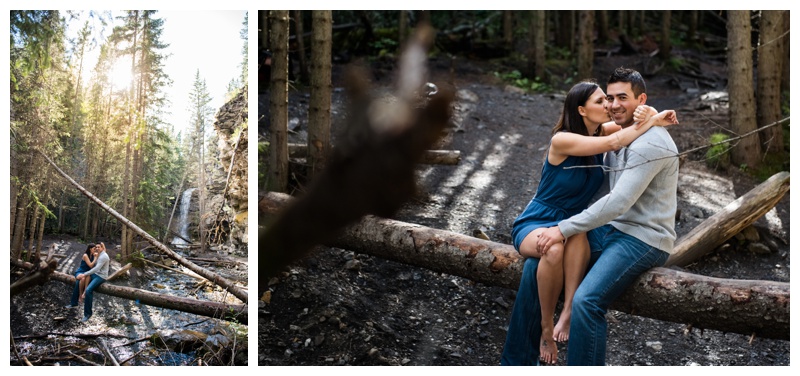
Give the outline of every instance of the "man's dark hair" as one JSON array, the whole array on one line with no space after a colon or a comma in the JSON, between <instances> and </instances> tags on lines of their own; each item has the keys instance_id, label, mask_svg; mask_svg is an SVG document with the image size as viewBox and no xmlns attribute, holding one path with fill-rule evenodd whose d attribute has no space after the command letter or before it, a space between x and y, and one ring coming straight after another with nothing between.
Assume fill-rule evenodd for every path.
<instances>
[{"instance_id":1,"label":"man's dark hair","mask_svg":"<svg viewBox=\"0 0 800 376\"><path fill-rule=\"evenodd\" d=\"M619 82L630 83L634 95L637 99L642 93L646 93L646 87L644 79L638 71L629 68L619 67L612 73L608 80L607 85Z\"/></svg>"}]
</instances>

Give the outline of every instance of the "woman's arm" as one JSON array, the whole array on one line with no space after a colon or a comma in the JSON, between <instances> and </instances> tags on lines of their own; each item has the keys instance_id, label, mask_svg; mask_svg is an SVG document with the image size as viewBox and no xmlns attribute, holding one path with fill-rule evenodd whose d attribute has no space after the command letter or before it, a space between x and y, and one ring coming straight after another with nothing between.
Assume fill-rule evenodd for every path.
<instances>
[{"instance_id":1,"label":"woman's arm","mask_svg":"<svg viewBox=\"0 0 800 376\"><path fill-rule=\"evenodd\" d=\"M598 137L578 135L578 134L566 132L561 132L553 136L550 153L563 156L590 156L614 150L618 150L623 147L628 145L645 132L655 125L662 125L677 124L677 118L673 110L668 110L651 117L638 126L631 126L608 135Z\"/></svg>"},{"instance_id":2,"label":"woman's arm","mask_svg":"<svg viewBox=\"0 0 800 376\"><path fill-rule=\"evenodd\" d=\"M96 259L96 255L93 259L90 260L89 256L85 254L82 257L85 263L90 267L88 268L92 268Z\"/></svg>"}]
</instances>

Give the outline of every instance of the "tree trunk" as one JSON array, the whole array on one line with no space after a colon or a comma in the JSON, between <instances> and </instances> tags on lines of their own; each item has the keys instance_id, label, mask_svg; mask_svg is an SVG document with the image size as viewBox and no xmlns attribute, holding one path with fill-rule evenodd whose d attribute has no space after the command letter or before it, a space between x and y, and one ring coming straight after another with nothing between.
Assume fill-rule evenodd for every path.
<instances>
[{"instance_id":1,"label":"tree trunk","mask_svg":"<svg viewBox=\"0 0 800 376\"><path fill-rule=\"evenodd\" d=\"M582 10L578 12L579 16L578 29L578 37L579 41L577 54L578 76L584 78L593 77L592 73L593 69L594 45L593 41L594 21L594 10Z\"/></svg>"},{"instance_id":2,"label":"tree trunk","mask_svg":"<svg viewBox=\"0 0 800 376\"><path fill-rule=\"evenodd\" d=\"M784 46L782 35L786 31L783 27L783 10L762 10L759 28L759 40L757 72L757 124L762 125L771 124L781 119L781 109L780 76L783 72L782 59ZM761 145L765 151L778 157L782 160L784 153L783 126L774 126L766 129L760 133Z\"/></svg>"},{"instance_id":3,"label":"tree trunk","mask_svg":"<svg viewBox=\"0 0 800 376\"><path fill-rule=\"evenodd\" d=\"M39 219L39 214L40 208L39 203L34 203L35 207L30 219L28 238L28 251L27 260L30 261L33 259L35 248L35 236L37 232L37 226Z\"/></svg>"},{"instance_id":4,"label":"tree trunk","mask_svg":"<svg viewBox=\"0 0 800 376\"><path fill-rule=\"evenodd\" d=\"M286 192L288 185L288 153L287 149L288 135L288 33L289 29L288 18L288 11L282 11L272 10L269 18L272 28L271 34L272 40L270 44L273 51L270 88L270 121L270 142L267 153L267 172L265 189L269 191Z\"/></svg>"},{"instance_id":5,"label":"tree trunk","mask_svg":"<svg viewBox=\"0 0 800 376\"><path fill-rule=\"evenodd\" d=\"M663 61L668 61L671 57L671 42L670 38L671 20L671 10L662 11L662 18L661 39L659 49L659 55Z\"/></svg>"},{"instance_id":6,"label":"tree trunk","mask_svg":"<svg viewBox=\"0 0 800 376\"><path fill-rule=\"evenodd\" d=\"M330 152L331 126L331 100L332 86L331 79L332 11L316 10L312 13L312 42L311 55L312 61L310 94L308 114L308 154L307 163L309 167L309 177L313 178L327 165L327 158Z\"/></svg>"},{"instance_id":7,"label":"tree trunk","mask_svg":"<svg viewBox=\"0 0 800 376\"><path fill-rule=\"evenodd\" d=\"M558 46L566 49L571 52L575 52L575 34L574 15L574 11L570 10L561 10L557 11L559 16L559 31L556 39L557 39Z\"/></svg>"},{"instance_id":8,"label":"tree trunk","mask_svg":"<svg viewBox=\"0 0 800 376\"><path fill-rule=\"evenodd\" d=\"M502 10L503 22L503 41L506 48L511 51L513 47L513 15L512 11L508 10Z\"/></svg>"},{"instance_id":9,"label":"tree trunk","mask_svg":"<svg viewBox=\"0 0 800 376\"><path fill-rule=\"evenodd\" d=\"M699 10L690 10L690 16L689 29L687 35L687 39L690 46L696 46L697 34L698 18Z\"/></svg>"},{"instance_id":10,"label":"tree trunk","mask_svg":"<svg viewBox=\"0 0 800 376\"><path fill-rule=\"evenodd\" d=\"M113 216L125 226L135 233L142 237L155 248L163 253L199 275L222 287L247 304L247 293L233 283L225 279L213 272L202 268L183 257L170 249L133 223L128 220L89 192L81 186L65 173L46 156L42 153L44 157L56 170L61 175L66 179L82 193L88 197L104 210Z\"/></svg>"},{"instance_id":11,"label":"tree trunk","mask_svg":"<svg viewBox=\"0 0 800 376\"><path fill-rule=\"evenodd\" d=\"M743 280L714 278L663 268L653 268L644 274L619 298L612 304L611 308L617 310L645 317L690 325L695 327L789 341L790 337L790 283L758 280Z\"/></svg>"},{"instance_id":12,"label":"tree trunk","mask_svg":"<svg viewBox=\"0 0 800 376\"><path fill-rule=\"evenodd\" d=\"M306 61L306 57L304 41L303 10L295 10L294 13L295 25L296 29L295 34L297 39L298 59L300 72L299 75L299 79L301 83L305 84L309 83L309 74Z\"/></svg>"},{"instance_id":13,"label":"tree trunk","mask_svg":"<svg viewBox=\"0 0 800 376\"><path fill-rule=\"evenodd\" d=\"M39 234L35 237L40 240L36 244L36 248L34 252L38 261L39 258L39 254L42 250L42 240L44 237L44 225L47 220L47 213L43 211L39 224ZM53 179L51 174L45 173L46 179L44 191L44 196L42 196L42 205L45 205L47 208L47 204L50 200L50 183Z\"/></svg>"},{"instance_id":14,"label":"tree trunk","mask_svg":"<svg viewBox=\"0 0 800 376\"><path fill-rule=\"evenodd\" d=\"M15 226L12 239L12 243L11 254L13 259L16 259L20 257L24 240L24 234L26 226L28 211L27 213L27 208L30 201L28 194L23 190L22 195L17 201L17 210L15 218Z\"/></svg>"},{"instance_id":15,"label":"tree trunk","mask_svg":"<svg viewBox=\"0 0 800 376\"><path fill-rule=\"evenodd\" d=\"M248 321L247 305L232 305L209 301L201 301L194 298L172 296L129 287L117 286L110 283L103 283L94 291L107 295L136 301L141 304L176 310L189 313L231 321L236 321L246 325ZM50 275L50 279L62 282L74 287L76 280L74 276L54 271ZM32 269L34 264L11 261L13 265L27 269Z\"/></svg>"},{"instance_id":16,"label":"tree trunk","mask_svg":"<svg viewBox=\"0 0 800 376\"><path fill-rule=\"evenodd\" d=\"M544 10L531 10L530 13L531 19L529 33L530 37L529 52L529 60L532 66L529 66L530 76L535 79L544 79L545 57L546 48L545 43L545 19L546 15Z\"/></svg>"},{"instance_id":17,"label":"tree trunk","mask_svg":"<svg viewBox=\"0 0 800 376\"><path fill-rule=\"evenodd\" d=\"M753 88L753 66L752 55L750 10L729 10L728 15L727 27L728 35L728 75L730 124L734 134L741 135L757 129ZM750 168L755 168L760 164L761 152L758 134L754 134L741 140L733 146L732 155L732 161L735 166L745 165Z\"/></svg>"},{"instance_id":18,"label":"tree trunk","mask_svg":"<svg viewBox=\"0 0 800 376\"><path fill-rule=\"evenodd\" d=\"M619 33L622 35L626 34L626 26L625 26L627 22L626 17L627 15L625 10L619 10L618 13L618 25Z\"/></svg>"},{"instance_id":19,"label":"tree trunk","mask_svg":"<svg viewBox=\"0 0 800 376\"><path fill-rule=\"evenodd\" d=\"M678 240L665 266L685 266L690 264L711 251L750 225L771 210L789 190L789 172L782 172L774 175L766 181L729 204L719 212L704 221L687 234Z\"/></svg>"},{"instance_id":20,"label":"tree trunk","mask_svg":"<svg viewBox=\"0 0 800 376\"><path fill-rule=\"evenodd\" d=\"M406 38L408 34L408 11L404 10L401 10L399 15L398 36L398 45L401 51L405 43Z\"/></svg>"},{"instance_id":21,"label":"tree trunk","mask_svg":"<svg viewBox=\"0 0 800 376\"><path fill-rule=\"evenodd\" d=\"M638 30L638 35L645 35L645 10L641 10L640 12Z\"/></svg>"},{"instance_id":22,"label":"tree trunk","mask_svg":"<svg viewBox=\"0 0 800 376\"><path fill-rule=\"evenodd\" d=\"M598 32L598 38L597 42L602 44L606 42L609 38L608 21L608 10L599 10Z\"/></svg>"},{"instance_id":23,"label":"tree trunk","mask_svg":"<svg viewBox=\"0 0 800 376\"><path fill-rule=\"evenodd\" d=\"M268 50L270 49L270 23L269 10L258 10L261 19L260 39L261 45L259 46L263 49ZM259 64L264 63L260 61Z\"/></svg>"},{"instance_id":24,"label":"tree trunk","mask_svg":"<svg viewBox=\"0 0 800 376\"><path fill-rule=\"evenodd\" d=\"M784 93L784 92L788 93L790 89L790 49L791 51L790 37L791 33L787 33L784 37L784 42L783 57L781 57L783 60L782 66L783 68L783 73L781 79L781 92ZM783 30L790 30L790 10L785 10L783 14Z\"/></svg>"},{"instance_id":25,"label":"tree trunk","mask_svg":"<svg viewBox=\"0 0 800 376\"><path fill-rule=\"evenodd\" d=\"M456 150L428 150L423 152L423 154L418 162L419 164L440 165L457 165L460 161L461 158L460 151ZM294 143L289 143L288 148L289 158L307 158L308 154L308 149L307 145Z\"/></svg>"},{"instance_id":26,"label":"tree trunk","mask_svg":"<svg viewBox=\"0 0 800 376\"><path fill-rule=\"evenodd\" d=\"M789 339L789 284L769 281L744 281L712 278L661 268L653 268L645 273L612 305L612 309L662 320L692 324L697 327L747 334L755 334L768 338ZM360 222L348 227L340 237L324 244L462 277L485 284L514 289L518 288L524 258L509 245L497 243L447 231L433 229L424 226L370 216L365 216ZM287 194L269 193L259 203L259 215L274 216L287 206L291 199Z\"/></svg>"}]
</instances>

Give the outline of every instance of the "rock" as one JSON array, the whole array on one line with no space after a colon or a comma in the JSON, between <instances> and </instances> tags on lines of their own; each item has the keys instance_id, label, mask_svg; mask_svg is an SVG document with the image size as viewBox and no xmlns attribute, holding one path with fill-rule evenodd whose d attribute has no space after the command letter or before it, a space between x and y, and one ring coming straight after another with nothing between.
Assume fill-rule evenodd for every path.
<instances>
[{"instance_id":1,"label":"rock","mask_svg":"<svg viewBox=\"0 0 800 376\"><path fill-rule=\"evenodd\" d=\"M742 233L747 241L754 242L760 241L760 237L758 231L755 227L751 225L742 230Z\"/></svg>"},{"instance_id":2,"label":"rock","mask_svg":"<svg viewBox=\"0 0 800 376\"><path fill-rule=\"evenodd\" d=\"M379 355L379 350L376 348L371 348L368 352L368 356L371 357L375 357Z\"/></svg>"},{"instance_id":3,"label":"rock","mask_svg":"<svg viewBox=\"0 0 800 376\"><path fill-rule=\"evenodd\" d=\"M499 297L495 299L494 302L495 303L506 309L508 309L510 305L508 303L504 301L502 297Z\"/></svg>"},{"instance_id":4,"label":"rock","mask_svg":"<svg viewBox=\"0 0 800 376\"><path fill-rule=\"evenodd\" d=\"M456 97L459 102L471 102L475 103L479 101L479 98L477 94L467 89L461 89L456 92Z\"/></svg>"},{"instance_id":5,"label":"rock","mask_svg":"<svg viewBox=\"0 0 800 376\"><path fill-rule=\"evenodd\" d=\"M657 351L659 351L661 350L663 346L661 342L659 341L648 341L647 340L646 345L652 348Z\"/></svg>"},{"instance_id":6,"label":"rock","mask_svg":"<svg viewBox=\"0 0 800 376\"><path fill-rule=\"evenodd\" d=\"M324 342L325 338L325 337L322 333L321 335L317 335L314 339L314 344L315 346L319 346Z\"/></svg>"},{"instance_id":7,"label":"rock","mask_svg":"<svg viewBox=\"0 0 800 376\"><path fill-rule=\"evenodd\" d=\"M357 271L361 269L361 267L362 263L358 260L354 259L350 259L345 265L345 269L353 271Z\"/></svg>"},{"instance_id":8,"label":"rock","mask_svg":"<svg viewBox=\"0 0 800 376\"><path fill-rule=\"evenodd\" d=\"M407 358L403 358L401 361L401 365L405 365L411 362L411 360Z\"/></svg>"},{"instance_id":9,"label":"rock","mask_svg":"<svg viewBox=\"0 0 800 376\"><path fill-rule=\"evenodd\" d=\"M770 254L771 252L770 248L765 245L761 243L750 243L748 246L748 250L753 253L758 254Z\"/></svg>"},{"instance_id":10,"label":"rock","mask_svg":"<svg viewBox=\"0 0 800 376\"><path fill-rule=\"evenodd\" d=\"M521 94L519 95L526 94L526 93L524 89L514 86L510 85L506 85L504 89L504 92L514 94Z\"/></svg>"}]
</instances>

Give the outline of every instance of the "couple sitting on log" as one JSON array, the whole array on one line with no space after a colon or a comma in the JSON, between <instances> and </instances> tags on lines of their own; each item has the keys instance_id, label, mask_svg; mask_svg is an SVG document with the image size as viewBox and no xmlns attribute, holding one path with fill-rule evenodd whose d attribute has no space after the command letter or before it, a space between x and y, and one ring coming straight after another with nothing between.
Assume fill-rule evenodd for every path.
<instances>
[{"instance_id":1,"label":"couple sitting on log","mask_svg":"<svg viewBox=\"0 0 800 376\"><path fill-rule=\"evenodd\" d=\"M95 244L89 244L83 256L79 267L75 274L76 280L72 295L71 301L67 308L77 308L78 302L83 300L84 304L84 315L81 321L86 322L92 315L92 308L93 294L94 290L108 279L110 262L104 243Z\"/></svg>"}]
</instances>

